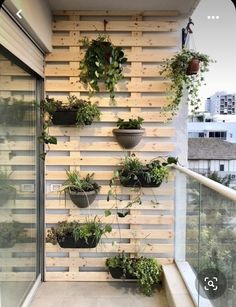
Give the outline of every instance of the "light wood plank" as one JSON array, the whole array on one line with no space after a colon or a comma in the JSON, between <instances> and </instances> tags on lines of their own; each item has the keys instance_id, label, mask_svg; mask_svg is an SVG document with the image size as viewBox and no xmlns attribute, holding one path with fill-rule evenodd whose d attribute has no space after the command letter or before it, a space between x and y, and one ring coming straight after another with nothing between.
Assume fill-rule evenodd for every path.
<instances>
[{"instance_id":1,"label":"light wood plank","mask_svg":"<svg viewBox=\"0 0 236 307\"><path fill-rule=\"evenodd\" d=\"M131 31L156 32L172 32L177 30L178 26L178 22L173 20L169 21L166 20L162 21L127 21L121 20L123 21L108 21L106 27L106 31L113 31L117 32L122 31L127 32ZM98 31L104 31L104 24L103 20L99 21L62 21L58 20L58 21L53 22L52 29L54 31L90 31L94 32L95 28Z\"/></svg>"}]
</instances>

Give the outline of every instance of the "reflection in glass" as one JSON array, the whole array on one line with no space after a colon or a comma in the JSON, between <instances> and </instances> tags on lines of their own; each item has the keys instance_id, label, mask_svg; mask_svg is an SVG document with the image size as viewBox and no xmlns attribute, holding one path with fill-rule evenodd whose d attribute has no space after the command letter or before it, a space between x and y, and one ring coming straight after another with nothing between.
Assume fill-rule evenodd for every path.
<instances>
[{"instance_id":1,"label":"reflection in glass","mask_svg":"<svg viewBox=\"0 0 236 307\"><path fill-rule=\"evenodd\" d=\"M1 307L15 307L20 306L25 297L35 280L38 274L37 261L37 200L36 196L37 192L36 171L36 140L35 136L36 124L36 111L35 107L36 95L36 78L11 61L4 55L0 53L0 281Z\"/></svg>"}]
</instances>

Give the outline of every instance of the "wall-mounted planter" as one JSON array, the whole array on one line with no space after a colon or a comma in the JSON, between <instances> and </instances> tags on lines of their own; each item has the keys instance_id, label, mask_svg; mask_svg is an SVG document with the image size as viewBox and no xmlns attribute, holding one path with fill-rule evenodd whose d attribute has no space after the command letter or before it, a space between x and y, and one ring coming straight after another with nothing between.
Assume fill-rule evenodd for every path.
<instances>
[{"instance_id":1,"label":"wall-mounted planter","mask_svg":"<svg viewBox=\"0 0 236 307\"><path fill-rule=\"evenodd\" d=\"M94 201L96 197L97 193L96 191L84 192L76 192L70 191L69 194L72 201L77 207L81 208L85 208L92 204Z\"/></svg>"},{"instance_id":2,"label":"wall-mounted planter","mask_svg":"<svg viewBox=\"0 0 236 307\"><path fill-rule=\"evenodd\" d=\"M99 241L99 239L95 236L91 236L87 238L87 242L84 238L82 238L77 241L76 242L72 234L69 234L62 238L59 238L58 236L57 241L61 248L94 248L98 245Z\"/></svg>"},{"instance_id":3,"label":"wall-mounted planter","mask_svg":"<svg viewBox=\"0 0 236 307\"><path fill-rule=\"evenodd\" d=\"M69 110L65 111L55 111L52 115L52 123L55 125L74 125L76 124L77 112L78 111L72 111Z\"/></svg>"},{"instance_id":4,"label":"wall-mounted planter","mask_svg":"<svg viewBox=\"0 0 236 307\"><path fill-rule=\"evenodd\" d=\"M125 174L122 174L122 177L120 178L120 182L122 186L127 187L137 188L142 187L153 188L158 187L161 185L162 181L158 183L157 183L152 180L149 182L148 183L143 174L138 174L136 175L137 179L131 178L126 178Z\"/></svg>"},{"instance_id":5,"label":"wall-mounted planter","mask_svg":"<svg viewBox=\"0 0 236 307\"><path fill-rule=\"evenodd\" d=\"M117 279L125 278L126 279L137 279L136 276L133 275L127 272L126 272L125 276L123 276L123 272L122 268L118 267L114 268L110 267L108 267L110 273L112 277L112 278Z\"/></svg>"},{"instance_id":6,"label":"wall-mounted planter","mask_svg":"<svg viewBox=\"0 0 236 307\"><path fill-rule=\"evenodd\" d=\"M194 58L189 62L187 70L187 75L195 75L199 72L200 66L200 60L196 58Z\"/></svg>"},{"instance_id":7,"label":"wall-mounted planter","mask_svg":"<svg viewBox=\"0 0 236 307\"><path fill-rule=\"evenodd\" d=\"M138 145L142 138L145 130L143 129L113 129L113 132L116 137L117 141L123 148L127 149L131 149Z\"/></svg>"}]
</instances>

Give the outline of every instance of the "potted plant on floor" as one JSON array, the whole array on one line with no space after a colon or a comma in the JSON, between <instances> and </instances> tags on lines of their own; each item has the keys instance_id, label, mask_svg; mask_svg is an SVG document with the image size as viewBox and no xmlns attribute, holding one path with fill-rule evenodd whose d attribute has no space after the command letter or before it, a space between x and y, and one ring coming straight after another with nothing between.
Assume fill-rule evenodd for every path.
<instances>
[{"instance_id":1,"label":"potted plant on floor","mask_svg":"<svg viewBox=\"0 0 236 307\"><path fill-rule=\"evenodd\" d=\"M137 257L131 258L125 255L124 251L122 254L106 259L106 266L113 278L120 279L120 278L131 279L137 279L138 284L140 292L147 296L151 296L154 292L156 287L161 284L162 276L162 267L155 258Z\"/></svg>"},{"instance_id":2,"label":"potted plant on floor","mask_svg":"<svg viewBox=\"0 0 236 307\"><path fill-rule=\"evenodd\" d=\"M21 243L25 241L27 237L26 235L26 231L21 223L14 221L10 222L1 222L0 225L0 248L9 248L13 247L16 243Z\"/></svg>"},{"instance_id":3,"label":"potted plant on floor","mask_svg":"<svg viewBox=\"0 0 236 307\"><path fill-rule=\"evenodd\" d=\"M0 206L4 205L9 199L11 196L15 196L16 192L16 190L14 186L12 184L10 177L11 173L10 173L5 169L0 169Z\"/></svg>"},{"instance_id":4,"label":"potted plant on floor","mask_svg":"<svg viewBox=\"0 0 236 307\"><path fill-rule=\"evenodd\" d=\"M59 221L56 227L51 227L47 234L46 242L51 243L55 245L58 243L62 248L92 248L96 247L100 240L101 236L107 233L111 232L112 228L109 224L103 225L99 219L95 216L94 220L88 220L84 223L81 224L79 221L74 221L70 222L66 221Z\"/></svg>"},{"instance_id":5,"label":"potted plant on floor","mask_svg":"<svg viewBox=\"0 0 236 307\"><path fill-rule=\"evenodd\" d=\"M100 187L93 179L94 173L92 174L88 174L84 177L81 177L79 171L75 170L71 171L66 171L67 176L68 178L63 185L62 191L64 191L68 193L72 201L77 207L82 208L88 207L95 200L96 196L99 191Z\"/></svg>"},{"instance_id":6,"label":"potted plant on floor","mask_svg":"<svg viewBox=\"0 0 236 307\"><path fill-rule=\"evenodd\" d=\"M124 55L124 52L121 47L115 47L110 41L108 36L104 35L99 35L97 39L89 40L88 38L84 38L82 42L85 49L85 55L80 64L80 79L85 85L89 85L90 93L91 95L99 91L99 82L103 82L106 88L110 93L111 99L114 99L114 88L118 81L123 78L122 69L123 71L123 66L127 61Z\"/></svg>"},{"instance_id":7,"label":"potted plant on floor","mask_svg":"<svg viewBox=\"0 0 236 307\"><path fill-rule=\"evenodd\" d=\"M126 149L130 149L136 146L141 140L145 130L142 128L143 118L139 117L136 119L128 119L128 122L123 119L119 118L117 122L117 125L118 129L113 129L113 132L118 142L122 147Z\"/></svg>"},{"instance_id":8,"label":"potted plant on floor","mask_svg":"<svg viewBox=\"0 0 236 307\"><path fill-rule=\"evenodd\" d=\"M160 74L163 74L165 78L171 81L170 89L170 97L169 95L170 102L166 108L165 106L165 111L171 111L172 115L176 114L184 92L185 87L187 89L188 93L187 101L194 111L198 109L200 101L198 94L200 88L204 82L203 74L209 70L209 65L213 62L208 55L194 51L188 50L184 48L178 53L171 58L165 60L165 62L162 66L163 68Z\"/></svg>"}]
</instances>

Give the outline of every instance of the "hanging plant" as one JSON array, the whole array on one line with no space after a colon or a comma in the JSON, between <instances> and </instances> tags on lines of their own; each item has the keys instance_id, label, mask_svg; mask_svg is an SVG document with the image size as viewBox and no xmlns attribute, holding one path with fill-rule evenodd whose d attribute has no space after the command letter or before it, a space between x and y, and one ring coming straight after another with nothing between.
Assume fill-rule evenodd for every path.
<instances>
[{"instance_id":1,"label":"hanging plant","mask_svg":"<svg viewBox=\"0 0 236 307\"><path fill-rule=\"evenodd\" d=\"M110 93L111 98L113 101L115 96L114 92L116 83L123 78L122 69L123 71L123 64L127 63L127 58L125 58L124 53L121 47L115 47L110 41L108 36L103 35L99 35L97 39L90 41L86 37L82 42L83 46L86 50L85 55L80 64L81 73L80 74L80 79L85 85L89 85L90 93L92 95L99 91L99 82L103 82L106 88Z\"/></svg>"},{"instance_id":2,"label":"hanging plant","mask_svg":"<svg viewBox=\"0 0 236 307\"><path fill-rule=\"evenodd\" d=\"M166 111L170 111L174 115L175 115L179 107L183 94L184 89L186 88L188 92L187 102L192 108L194 113L199 107L200 100L199 95L199 90L203 83L204 85L204 78L203 76L205 72L209 71L209 64L213 62L208 55L186 49L184 48L170 59L167 59L162 66L163 68L160 74L164 74L165 78L171 81L169 98L170 102L164 109Z\"/></svg>"}]
</instances>

